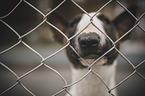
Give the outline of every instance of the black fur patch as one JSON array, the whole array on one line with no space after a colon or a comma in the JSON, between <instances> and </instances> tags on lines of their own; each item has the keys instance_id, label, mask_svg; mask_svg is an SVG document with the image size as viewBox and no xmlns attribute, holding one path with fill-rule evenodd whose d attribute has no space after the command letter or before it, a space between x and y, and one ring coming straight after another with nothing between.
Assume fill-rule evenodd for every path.
<instances>
[{"instance_id":1,"label":"black fur patch","mask_svg":"<svg viewBox=\"0 0 145 96\"><path fill-rule=\"evenodd\" d=\"M115 42L118 38L116 37L118 37L117 34L118 36L116 29L115 31L115 27L112 21L110 21L107 17L102 14L101 14L97 16L103 23L103 26L107 35ZM107 64L112 64L115 59L117 58L118 54L118 53L114 48L112 51L108 53L105 57L107 58ZM106 44L106 45L108 48L109 49L114 46L113 45L111 42L111 40L108 40L110 39L106 37L108 42L111 44ZM116 46L119 50L119 43L117 43ZM106 65L105 63L104 65Z\"/></svg>"},{"instance_id":2,"label":"black fur patch","mask_svg":"<svg viewBox=\"0 0 145 96\"><path fill-rule=\"evenodd\" d=\"M68 27L66 35L70 38L71 37L75 34L76 30L76 28L82 16L77 16L77 18L76 16L74 20L70 22L69 27Z\"/></svg>"}]
</instances>

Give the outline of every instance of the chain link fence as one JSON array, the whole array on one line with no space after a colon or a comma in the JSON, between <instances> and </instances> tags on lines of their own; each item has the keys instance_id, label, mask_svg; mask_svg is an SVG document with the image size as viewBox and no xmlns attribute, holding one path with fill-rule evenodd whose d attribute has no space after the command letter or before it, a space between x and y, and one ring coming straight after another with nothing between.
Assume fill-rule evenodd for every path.
<instances>
[{"instance_id":1,"label":"chain link fence","mask_svg":"<svg viewBox=\"0 0 145 96\"><path fill-rule=\"evenodd\" d=\"M54 96L64 96L62 95L67 94L71 95L68 90L71 86L73 86L78 83L85 78L88 74L92 72L93 73L102 81L108 90L111 96L112 95L111 91L117 88L121 87L134 76L137 75L140 80L140 77L143 81L142 85L145 85L145 73L143 68L144 68L145 62L145 58L144 54L141 59L136 63L129 57L119 50L114 46L103 55L94 62L96 62L101 58L107 54L112 50L114 49L118 52L120 56L126 63L126 64L130 66L127 70L131 70L129 74L125 75L122 80L118 80L117 84L111 89L110 89L102 78L98 74L94 72L91 68L94 64L94 63L89 66L88 73L87 73L81 78L77 81L72 83L65 78L68 77L63 75L65 74L58 71L56 66L55 68L51 67L57 64L51 65L51 64L46 61L48 61L52 59L52 62L63 57L62 54L66 47L71 47L74 51L79 57L79 55L70 44L70 39L75 38L75 34L73 37L69 38L59 29L48 21L47 17L55 11L57 10L67 2L67 0L63 0L59 2L59 3L55 8L49 9L50 11L45 14L39 8L39 4L33 3L37 1L19 0L16 1L18 2L13 3L14 6L10 8L5 12L0 15L1 30L1 48L0 53L1 59L0 64L1 72L0 70L1 83L0 96L16 96L15 91L17 94L18 90L14 90L16 87L21 86L22 90L26 90L21 93L30 93L28 95L37 96L39 95L31 90L37 89L36 90L40 88L33 88L29 86L29 83L27 84L24 82L30 82L25 78L30 78L32 74L36 72L42 68L40 67L42 67L49 72L45 73L56 75L56 78L60 80L62 84L58 85L53 85L57 89L58 86L62 86L57 90L53 90L53 92L44 95L49 96L47 95ZM58 49L51 46L51 43L49 46L50 48L46 47L50 50L49 56L45 51L45 56L41 54L44 54L38 50L33 45L27 41L35 39L33 33L37 33L38 35L39 28L43 26L44 24L52 27L55 29L67 39L67 44L63 46L59 46ZM114 2L120 7L124 10L126 10L135 20L136 18L136 24L127 32L124 35L114 42L106 35L113 43L114 45L127 35L127 34L131 32L137 28L144 34L145 31L143 26L141 25L140 24L145 16L145 12L142 13L138 18L131 13L127 8L126 6L122 4L119 0L111 0L106 2L103 6L101 6L97 12L101 11ZM26 47L19 51L24 51L23 55L25 56L21 59L30 59L31 62L35 63L36 58L37 60L37 65L23 64L19 59L19 57L14 57L15 52L17 51L19 52L16 47L22 47L20 46ZM13 58L17 61L20 61L19 63L21 63L26 66L22 68L19 69L27 69L26 71L20 74L15 68L17 67L12 66L12 62L5 62ZM71 4L79 9L76 10L81 10L83 13L88 14L88 12L80 5L74 0L70 0ZM30 14L32 12L37 14L37 15L33 15L33 14L30 15L24 12L25 9L21 8L24 10L19 10L20 8L25 6L28 6L24 8L28 9ZM23 17L16 18L17 16L15 18L15 11L17 11L18 10L23 13L25 14L19 15ZM39 21L36 20L38 15L43 18ZM50 83L49 78L53 78L53 76L48 76L48 78L44 78L49 81ZM142 89L141 95L137 96L141 96L145 95L143 91L145 89ZM20 20L21 24L17 24L16 25L17 21L16 19ZM23 25L22 22L23 22L26 20L28 24ZM40 77L41 79L41 71L38 76L36 74L36 77ZM10 55L13 54L12 57L7 58L7 55ZM59 67L63 67L67 65L61 64L63 65L59 65ZM17 30L17 26L22 26L22 28L18 29ZM35 22L34 26L33 23L29 22L29 20ZM12 19L10 23L9 21L10 17L14 18ZM9 2L5 4L12 4L10 0ZM30 53L34 54L28 57L29 53ZM2 83L8 81L7 85ZM22 15L26 15L25 20ZM18 67L22 64L20 64L18 65L14 65ZM20 95L22 96L26 96L27 95L22 94ZM141 58L139 57L135 57L134 59ZM5 70L7 74L5 74L3 70ZM53 59L52 58L56 56L57 58ZM67 69L62 69L64 70L68 70L69 66ZM78 0L79 3L82 0ZM27 27L31 25L31 28ZM21 54L17 56L21 56L23 54ZM10 78L7 78L7 76L10 76ZM31 83L33 81L29 79ZM39 78L33 78L33 79L37 79ZM52 84L50 88L53 86ZM49 27L48 29L45 30L49 30ZM6 6L3 7L6 8ZM68 61L65 62L68 63ZM70 73L67 74L70 75ZM35 83L36 84L40 82ZM3 8L2 11L3 13ZM144 50L144 45L143 48ZM30 51L25 51L28 50ZM124 61L119 61L122 62ZM59 63L61 62L56 62ZM42 82L44 81L39 81Z\"/></svg>"}]
</instances>

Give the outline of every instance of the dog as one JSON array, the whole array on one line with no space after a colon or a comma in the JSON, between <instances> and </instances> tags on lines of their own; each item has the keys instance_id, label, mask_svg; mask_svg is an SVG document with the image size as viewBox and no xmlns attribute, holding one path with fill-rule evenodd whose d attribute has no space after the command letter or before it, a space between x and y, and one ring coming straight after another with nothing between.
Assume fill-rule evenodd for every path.
<instances>
[{"instance_id":1,"label":"dog","mask_svg":"<svg viewBox=\"0 0 145 96\"><path fill-rule=\"evenodd\" d=\"M117 96L117 94L116 89L114 89L109 92L108 91L113 88L115 87L115 77L117 61L116 59L118 55L119 45L123 42L129 39L131 35L130 31L125 37L121 38L120 37L124 35L127 32L135 25L136 19L131 16L126 10L122 13L113 20L110 20L105 16L101 13L92 12L87 14L83 14L79 16L75 17L75 19L70 22L70 23L60 16L58 14L54 13L48 17L50 22L61 30L68 38L67 38L61 34L63 33L58 32L56 29L52 28L52 31L54 35L54 37L59 43L64 44L70 43L68 47L66 49L66 53L69 59L72 63L71 67L72 73L72 81L73 83L80 79L81 78L87 73L86 77L81 80L77 83L71 86L69 93L73 96L109 96L112 94L116 96ZM135 15L136 13L136 8L137 7L133 6L127 9L131 12ZM98 78L99 76L104 80L105 84L104 84L100 78ZM108 88L104 85L107 84ZM69 96L69 94L65 95Z\"/></svg>"}]
</instances>

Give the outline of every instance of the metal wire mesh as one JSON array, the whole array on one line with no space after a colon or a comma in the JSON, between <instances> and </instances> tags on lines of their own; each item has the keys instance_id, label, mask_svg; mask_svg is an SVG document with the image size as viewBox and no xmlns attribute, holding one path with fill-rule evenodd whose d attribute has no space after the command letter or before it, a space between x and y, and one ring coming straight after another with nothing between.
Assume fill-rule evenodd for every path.
<instances>
[{"instance_id":1,"label":"metal wire mesh","mask_svg":"<svg viewBox=\"0 0 145 96\"><path fill-rule=\"evenodd\" d=\"M31 91L32 90L26 87L21 81L21 80L29 75L40 68L41 66L45 66L47 68L51 70L56 74L57 74L59 78L61 78L64 84L64 85L61 90L57 92L52 95L53 96L59 95L61 92L65 92L69 94L71 96L71 95L68 90L68 88L78 83L85 78L88 74L92 72L94 74L99 78L106 87L108 91L109 94L113 96L112 91L113 90L120 86L126 81L134 75L136 74L142 78L144 80L145 80L145 76L144 76L136 70L142 65L145 64L145 60L144 60L135 66L123 53L116 48L115 44L117 43L128 34L133 30L138 27L141 31L145 32L144 28L141 26L140 25L140 20L145 16L145 12L138 18L131 13L126 7L117 0L115 2L125 10L135 19L136 19L136 24L127 32L117 40L114 42L107 34L103 34L113 43L114 46L111 48L109 50L96 60L90 65L88 63L88 72L81 78L77 81L70 84L68 84L67 80L55 69L51 67L47 64L44 62L57 54L63 50L67 47L73 48L71 49L78 55L85 63L85 61L70 44L70 40L76 37L79 34L76 34L70 38L69 38L59 29L54 25L50 23L47 19L47 17L64 4L67 0L64 0L60 3L54 8L46 14L45 14L40 10L28 1L26 0L21 0L5 15L0 17L0 22L3 24L14 33L17 37L18 42L0 52L0 55L4 54L8 52L17 46L21 44L22 44L32 51L34 53L39 56L40 60L41 58L40 64L35 67L29 71L24 74L20 76L19 76L10 68L5 63L1 62L0 61L0 65L4 67L6 69L16 77L15 82L14 84L9 87L5 90L3 90L0 94L2 96L6 94L7 92L11 90L15 87L19 85L31 95L33 96L37 95ZM112 88L110 89L107 85L106 83L100 75L93 71L91 67L99 60L104 56L109 53L109 52L114 49L124 58L132 68L133 72L117 84ZM32 33L37 29L45 23L47 23L47 24L55 29L66 38L67 42L64 46L55 52L50 55L46 56L47 57L42 56L39 52L34 49L23 40L24 37L26 37ZM9 17L22 3L24 3L31 7L34 10L43 17L43 18L39 24L35 27L29 31L22 35L21 35L10 25L5 21L5 18ZM76 2L73 0L71 0L71 2L86 14L89 16L88 12L84 9ZM112 3L112 0L110 0L99 9L96 13L96 14L99 12L111 3ZM98 28L97 26L94 27ZM92 23L91 21L90 23Z\"/></svg>"}]
</instances>

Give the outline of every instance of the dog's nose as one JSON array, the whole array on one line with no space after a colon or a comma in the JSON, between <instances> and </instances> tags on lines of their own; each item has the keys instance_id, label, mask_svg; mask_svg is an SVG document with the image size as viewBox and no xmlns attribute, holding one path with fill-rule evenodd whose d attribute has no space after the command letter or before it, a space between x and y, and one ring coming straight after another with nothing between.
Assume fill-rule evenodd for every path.
<instances>
[{"instance_id":1,"label":"dog's nose","mask_svg":"<svg viewBox=\"0 0 145 96\"><path fill-rule=\"evenodd\" d=\"M94 33L84 33L80 35L78 39L79 44L81 48L86 49L88 49L89 47L89 49L98 47L100 40L100 38L98 34Z\"/></svg>"}]
</instances>

